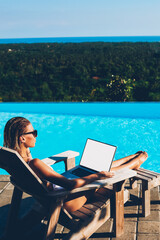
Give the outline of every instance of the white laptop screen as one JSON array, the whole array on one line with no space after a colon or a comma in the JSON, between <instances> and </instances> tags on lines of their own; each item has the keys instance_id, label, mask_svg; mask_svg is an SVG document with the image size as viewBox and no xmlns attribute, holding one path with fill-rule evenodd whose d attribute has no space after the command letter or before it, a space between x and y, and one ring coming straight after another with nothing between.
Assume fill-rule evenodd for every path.
<instances>
[{"instance_id":1,"label":"white laptop screen","mask_svg":"<svg viewBox=\"0 0 160 240\"><path fill-rule=\"evenodd\" d=\"M100 142L91 139L87 139L87 140L82 157L80 163L80 165L91 169L97 171L109 171L114 157L115 153L117 147L115 146Z\"/></svg>"}]
</instances>

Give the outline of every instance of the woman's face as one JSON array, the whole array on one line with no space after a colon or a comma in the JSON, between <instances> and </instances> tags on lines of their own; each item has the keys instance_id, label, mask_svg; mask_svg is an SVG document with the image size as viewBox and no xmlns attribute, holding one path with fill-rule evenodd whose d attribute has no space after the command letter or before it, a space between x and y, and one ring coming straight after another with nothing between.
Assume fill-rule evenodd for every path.
<instances>
[{"instance_id":1,"label":"woman's face","mask_svg":"<svg viewBox=\"0 0 160 240\"><path fill-rule=\"evenodd\" d=\"M28 134L24 134L22 137L25 139L24 144L26 148L31 147L31 148L35 146L36 138L37 137L34 137L32 133ZM33 132L34 130L34 129L31 123L29 125L28 124L24 133Z\"/></svg>"}]
</instances>

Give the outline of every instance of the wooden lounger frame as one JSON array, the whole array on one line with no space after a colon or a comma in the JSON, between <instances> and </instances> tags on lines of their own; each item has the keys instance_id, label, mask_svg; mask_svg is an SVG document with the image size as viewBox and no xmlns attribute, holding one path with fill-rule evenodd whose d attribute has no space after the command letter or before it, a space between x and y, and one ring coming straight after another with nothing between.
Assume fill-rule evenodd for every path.
<instances>
[{"instance_id":1,"label":"wooden lounger frame","mask_svg":"<svg viewBox=\"0 0 160 240\"><path fill-rule=\"evenodd\" d=\"M133 188L137 187L137 180L140 180L142 183L142 188L141 192L142 196L142 214L145 218L146 217L149 215L150 215L150 190L155 187L160 186L160 173L158 173L148 170L142 168L138 168L140 169L136 170L137 174L135 177L130 179L130 184L131 188Z\"/></svg>"},{"instance_id":2,"label":"wooden lounger frame","mask_svg":"<svg viewBox=\"0 0 160 240\"><path fill-rule=\"evenodd\" d=\"M114 206L111 207L114 209L113 220L114 218L114 235L118 237L124 233L124 203L126 198L124 198L124 185L127 180L136 175L134 171L130 170L117 177L108 179L107 182L95 182L80 188L75 189L71 191L65 190L50 192L48 190L41 180L25 162L16 151L9 149L0 147L0 166L11 174L11 183L15 186L13 192L12 201L5 233L6 239L11 239L17 228L18 218L18 214L22 197L22 193L24 192L28 193L45 207L47 207L48 211L47 222L46 229L44 233L44 240L49 240L53 239L55 231L63 204L63 201L68 197L72 199L79 196L83 193L104 187L112 185L111 193L112 191L112 199L114 199ZM101 190L97 190L97 201L92 204L87 204L78 211L74 213L74 217L79 218L81 222L78 226L78 228L72 229L66 237L66 239L74 240L87 239L104 223L109 219L111 215L110 211L111 199L106 188L106 193L101 194ZM74 166L77 153L70 151L65 152L42 160L46 163L50 165L57 162L64 161L66 171Z\"/></svg>"}]
</instances>

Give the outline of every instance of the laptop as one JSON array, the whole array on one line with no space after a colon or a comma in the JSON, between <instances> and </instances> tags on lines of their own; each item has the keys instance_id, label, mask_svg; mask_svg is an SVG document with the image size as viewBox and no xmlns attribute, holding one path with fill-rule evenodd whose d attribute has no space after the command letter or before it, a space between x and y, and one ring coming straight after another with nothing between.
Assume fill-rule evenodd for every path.
<instances>
[{"instance_id":1,"label":"laptop","mask_svg":"<svg viewBox=\"0 0 160 240\"><path fill-rule=\"evenodd\" d=\"M66 177L71 179L75 178L82 177L92 174L96 172L105 171L110 171L110 170L114 157L117 147L112 145L95 140L88 138L85 145L81 159L79 165L63 173L62 175Z\"/></svg>"}]
</instances>

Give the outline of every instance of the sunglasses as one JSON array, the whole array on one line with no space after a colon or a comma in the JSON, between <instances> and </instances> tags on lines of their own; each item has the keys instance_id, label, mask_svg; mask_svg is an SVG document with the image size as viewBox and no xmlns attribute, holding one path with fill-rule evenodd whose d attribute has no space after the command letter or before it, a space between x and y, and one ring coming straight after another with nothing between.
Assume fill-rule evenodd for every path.
<instances>
[{"instance_id":1,"label":"sunglasses","mask_svg":"<svg viewBox=\"0 0 160 240\"><path fill-rule=\"evenodd\" d=\"M37 130L33 130L35 131L24 133L23 134L23 135L32 134L33 134L33 135L35 138L39 135L38 134Z\"/></svg>"}]
</instances>

